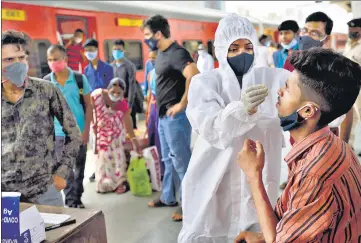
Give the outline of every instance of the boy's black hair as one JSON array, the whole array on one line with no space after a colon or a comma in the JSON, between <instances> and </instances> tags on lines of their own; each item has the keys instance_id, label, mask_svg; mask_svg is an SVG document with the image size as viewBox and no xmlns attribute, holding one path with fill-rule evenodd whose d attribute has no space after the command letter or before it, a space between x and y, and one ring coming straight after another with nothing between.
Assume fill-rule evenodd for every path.
<instances>
[{"instance_id":1,"label":"boy's black hair","mask_svg":"<svg viewBox=\"0 0 361 243\"><path fill-rule=\"evenodd\" d=\"M21 46L26 52L26 49L29 43L29 41L23 33L16 30L7 30L9 31L4 31L2 34L2 40L1 44L2 46L6 45L11 44L17 45L19 48L19 50Z\"/></svg>"},{"instance_id":2,"label":"boy's black hair","mask_svg":"<svg viewBox=\"0 0 361 243\"><path fill-rule=\"evenodd\" d=\"M119 45L125 47L125 42L123 40L119 39L117 40L116 40L112 43L115 45Z\"/></svg>"},{"instance_id":3,"label":"boy's black hair","mask_svg":"<svg viewBox=\"0 0 361 243\"><path fill-rule=\"evenodd\" d=\"M294 32L295 33L297 33L299 31L299 27L296 21L292 20L287 20L283 22L278 26L278 31L290 30Z\"/></svg>"},{"instance_id":4,"label":"boy's black hair","mask_svg":"<svg viewBox=\"0 0 361 243\"><path fill-rule=\"evenodd\" d=\"M307 17L305 23L310 22L321 22L325 23L325 33L328 35L330 35L332 31L333 27L333 22L331 18L329 18L329 16L322 12L316 12L314 13L313 13Z\"/></svg>"},{"instance_id":5,"label":"boy's black hair","mask_svg":"<svg viewBox=\"0 0 361 243\"><path fill-rule=\"evenodd\" d=\"M321 113L321 117L318 125L322 127L328 124L337 118L346 113L351 109L355 102L360 90L361 74L361 66L342 55L328 49L318 48L312 48L306 51L294 52L291 57L290 62L300 75L301 90L310 89L317 94L322 101L320 105Z\"/></svg>"},{"instance_id":6,"label":"boy's black hair","mask_svg":"<svg viewBox=\"0 0 361 243\"><path fill-rule=\"evenodd\" d=\"M90 38L91 39L87 39L84 44L83 46L84 48L87 47L92 47L90 46L98 48L98 41L96 39Z\"/></svg>"},{"instance_id":7,"label":"boy's black hair","mask_svg":"<svg viewBox=\"0 0 361 243\"><path fill-rule=\"evenodd\" d=\"M154 34L159 31L162 33L165 38L169 38L170 36L170 27L167 19L164 17L160 15L155 15L144 21L143 22L142 28L149 27L149 28Z\"/></svg>"},{"instance_id":8,"label":"boy's black hair","mask_svg":"<svg viewBox=\"0 0 361 243\"><path fill-rule=\"evenodd\" d=\"M80 33L84 34L84 31L81 29L79 28L75 30L74 33Z\"/></svg>"},{"instance_id":9,"label":"boy's black hair","mask_svg":"<svg viewBox=\"0 0 361 243\"><path fill-rule=\"evenodd\" d=\"M266 39L268 38L268 36L263 34L263 36L262 34L259 38L259 42L261 42Z\"/></svg>"}]
</instances>

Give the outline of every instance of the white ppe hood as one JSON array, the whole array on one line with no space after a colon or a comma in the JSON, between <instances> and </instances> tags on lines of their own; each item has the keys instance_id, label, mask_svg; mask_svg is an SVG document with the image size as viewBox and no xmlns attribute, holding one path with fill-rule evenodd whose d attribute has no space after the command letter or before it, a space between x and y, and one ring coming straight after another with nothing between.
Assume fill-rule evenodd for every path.
<instances>
[{"instance_id":1,"label":"white ppe hood","mask_svg":"<svg viewBox=\"0 0 361 243\"><path fill-rule=\"evenodd\" d=\"M220 21L215 37L215 47L216 55L220 64L219 68L196 75L191 82L188 95L187 115L193 129L198 135L187 172L182 183L183 227L178 239L179 243L218 243L232 242L239 232L247 229L258 222L253 200L244 174L237 164L237 155L240 151L246 138L260 141L264 147L266 155L263 177L266 190L270 198L271 203L275 205L278 194L281 161L282 133L276 107L278 89L283 86L290 74L287 70L263 67L259 68L254 67L254 63L248 72L243 76L242 90L253 84L264 84L269 90L269 94L264 103L259 106L256 114L250 116L244 108L241 98L241 89L238 81L227 61L227 55L230 44L241 37L250 40L253 44L256 58L257 46L257 37L255 29L246 18L242 18L235 14L231 14Z\"/></svg>"}]
</instances>

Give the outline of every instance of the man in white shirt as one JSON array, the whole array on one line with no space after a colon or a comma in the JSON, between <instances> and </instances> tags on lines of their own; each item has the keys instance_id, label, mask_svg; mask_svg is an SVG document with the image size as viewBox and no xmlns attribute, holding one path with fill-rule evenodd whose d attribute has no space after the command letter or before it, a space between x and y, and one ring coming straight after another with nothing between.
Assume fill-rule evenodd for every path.
<instances>
[{"instance_id":1,"label":"man in white shirt","mask_svg":"<svg viewBox=\"0 0 361 243\"><path fill-rule=\"evenodd\" d=\"M259 44L260 44L258 48L257 57L255 66L258 67L271 67L273 64L273 59L270 52L269 48L271 41L268 36L264 35L263 35L259 37Z\"/></svg>"},{"instance_id":2,"label":"man in white shirt","mask_svg":"<svg viewBox=\"0 0 361 243\"><path fill-rule=\"evenodd\" d=\"M361 18L357 18L359 19L354 19L350 21L347 23L349 28L349 40L347 41L344 53L344 56L357 63L361 66ZM361 118L361 95L359 95L354 105L354 109L353 122L351 133L349 139L349 143L352 147L353 146L354 140L355 129L358 122L360 122Z\"/></svg>"},{"instance_id":3,"label":"man in white shirt","mask_svg":"<svg viewBox=\"0 0 361 243\"><path fill-rule=\"evenodd\" d=\"M198 47L198 54L199 56L197 62L197 67L200 72L201 73L214 69L214 60L212 56L205 50L203 44L200 44Z\"/></svg>"}]
</instances>

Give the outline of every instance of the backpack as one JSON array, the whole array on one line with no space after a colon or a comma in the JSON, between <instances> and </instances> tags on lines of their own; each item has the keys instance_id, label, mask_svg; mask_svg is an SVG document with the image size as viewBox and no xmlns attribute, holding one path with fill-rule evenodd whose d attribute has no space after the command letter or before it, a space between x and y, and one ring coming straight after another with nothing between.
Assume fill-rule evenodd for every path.
<instances>
[{"instance_id":1,"label":"backpack","mask_svg":"<svg viewBox=\"0 0 361 243\"><path fill-rule=\"evenodd\" d=\"M139 84L138 81L135 80L134 82L135 94L133 105L133 109L135 109L135 112L140 114L143 113L144 113L143 105L144 101L144 97L142 89Z\"/></svg>"},{"instance_id":2,"label":"backpack","mask_svg":"<svg viewBox=\"0 0 361 243\"><path fill-rule=\"evenodd\" d=\"M80 101L80 103L82 106L85 114L86 110L83 94L83 75L81 73L74 71L73 71L77 85L79 89ZM49 81L51 81L51 73L47 75L42 79Z\"/></svg>"}]
</instances>

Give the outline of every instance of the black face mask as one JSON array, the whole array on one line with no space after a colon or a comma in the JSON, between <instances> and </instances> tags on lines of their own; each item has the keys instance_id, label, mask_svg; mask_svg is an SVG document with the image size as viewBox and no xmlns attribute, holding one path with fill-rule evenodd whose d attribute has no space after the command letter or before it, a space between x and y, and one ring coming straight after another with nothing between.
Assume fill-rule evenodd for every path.
<instances>
[{"instance_id":1,"label":"black face mask","mask_svg":"<svg viewBox=\"0 0 361 243\"><path fill-rule=\"evenodd\" d=\"M247 73L251 66L252 66L254 59L254 54L243 53L233 57L227 58L227 60L230 66L234 72L237 77L242 76L246 73Z\"/></svg>"},{"instance_id":2,"label":"black face mask","mask_svg":"<svg viewBox=\"0 0 361 243\"><path fill-rule=\"evenodd\" d=\"M350 32L349 34L349 38L352 39L357 39L361 37L360 33L358 32Z\"/></svg>"}]
</instances>

